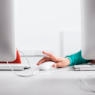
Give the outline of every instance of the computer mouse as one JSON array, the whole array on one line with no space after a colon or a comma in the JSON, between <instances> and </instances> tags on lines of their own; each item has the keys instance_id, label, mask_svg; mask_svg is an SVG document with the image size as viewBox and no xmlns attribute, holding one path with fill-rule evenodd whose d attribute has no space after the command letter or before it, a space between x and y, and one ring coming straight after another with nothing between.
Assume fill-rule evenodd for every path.
<instances>
[{"instance_id":1,"label":"computer mouse","mask_svg":"<svg viewBox=\"0 0 95 95\"><path fill-rule=\"evenodd\" d=\"M54 68L52 65L56 63L52 62L46 62L44 63L39 65L38 67L40 71L46 71L51 69L55 69Z\"/></svg>"}]
</instances>

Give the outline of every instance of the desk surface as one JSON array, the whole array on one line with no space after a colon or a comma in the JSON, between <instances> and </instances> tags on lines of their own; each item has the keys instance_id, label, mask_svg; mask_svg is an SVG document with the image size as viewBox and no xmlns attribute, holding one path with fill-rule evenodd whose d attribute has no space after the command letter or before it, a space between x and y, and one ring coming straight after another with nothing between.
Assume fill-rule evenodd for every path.
<instances>
[{"instance_id":1,"label":"desk surface","mask_svg":"<svg viewBox=\"0 0 95 95\"><path fill-rule=\"evenodd\" d=\"M33 74L32 71L28 70L26 72L24 71L0 71L0 79L5 78L5 79L9 77L13 77L14 79L25 78L23 77L18 76L16 75L21 75L25 73L26 75L28 73L32 75L30 77L26 77L26 78L31 79L40 79L38 78L42 79L46 78L44 79L48 78L46 79L50 78L49 79L51 78L52 80L52 78L59 79L65 78L68 79L66 78L70 79L85 78L95 78L95 71L74 71L71 67L67 67L67 68L54 69L54 70L41 71L35 70Z\"/></svg>"},{"instance_id":2,"label":"desk surface","mask_svg":"<svg viewBox=\"0 0 95 95\"><path fill-rule=\"evenodd\" d=\"M90 82L94 81L93 82L95 85L95 80L94 82L95 77L93 76L95 76L95 72L93 71L71 71L70 72L71 68L63 68L65 69L61 69L53 71L42 71L38 72L38 71L34 73L34 75L30 77L19 77L15 75L14 72L6 71L0 71L0 89L3 89L1 90L0 91L0 95L87 95L89 93L90 93L89 95L94 95L94 94L83 90L81 87L80 79L86 79L90 80ZM15 72L15 73L19 73L20 72Z\"/></svg>"}]
</instances>

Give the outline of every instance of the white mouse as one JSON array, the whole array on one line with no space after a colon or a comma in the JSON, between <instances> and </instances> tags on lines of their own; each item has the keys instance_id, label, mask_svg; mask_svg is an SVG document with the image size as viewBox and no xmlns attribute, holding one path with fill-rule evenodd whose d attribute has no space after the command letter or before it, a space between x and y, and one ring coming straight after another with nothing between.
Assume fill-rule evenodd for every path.
<instances>
[{"instance_id":1,"label":"white mouse","mask_svg":"<svg viewBox=\"0 0 95 95\"><path fill-rule=\"evenodd\" d=\"M51 66L56 63L52 62L46 62L42 64L41 64L38 66L39 70L44 71L46 71L54 68Z\"/></svg>"}]
</instances>

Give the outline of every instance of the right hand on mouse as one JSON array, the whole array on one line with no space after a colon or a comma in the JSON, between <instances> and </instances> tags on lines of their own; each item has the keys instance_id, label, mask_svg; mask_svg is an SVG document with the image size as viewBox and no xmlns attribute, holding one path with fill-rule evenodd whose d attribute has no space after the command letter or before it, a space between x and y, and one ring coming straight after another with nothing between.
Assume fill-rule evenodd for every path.
<instances>
[{"instance_id":1,"label":"right hand on mouse","mask_svg":"<svg viewBox=\"0 0 95 95\"><path fill-rule=\"evenodd\" d=\"M67 66L71 63L70 62L68 58L63 58L54 56L53 54L45 51L41 52L46 56L42 58L37 64L38 65L43 64L43 63L51 61L55 63L55 64L52 65L53 67L58 68L62 68Z\"/></svg>"}]
</instances>

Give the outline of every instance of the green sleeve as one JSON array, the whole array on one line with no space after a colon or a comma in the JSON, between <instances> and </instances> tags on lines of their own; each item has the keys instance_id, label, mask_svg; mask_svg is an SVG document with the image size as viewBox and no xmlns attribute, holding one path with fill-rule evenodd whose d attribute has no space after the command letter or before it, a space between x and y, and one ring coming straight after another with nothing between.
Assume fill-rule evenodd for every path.
<instances>
[{"instance_id":1,"label":"green sleeve","mask_svg":"<svg viewBox=\"0 0 95 95\"><path fill-rule=\"evenodd\" d=\"M87 60L83 58L82 59L81 52L82 51L80 51L76 53L71 55L66 56L66 59L67 57L70 61L70 66L77 65L87 63L91 60Z\"/></svg>"}]
</instances>

